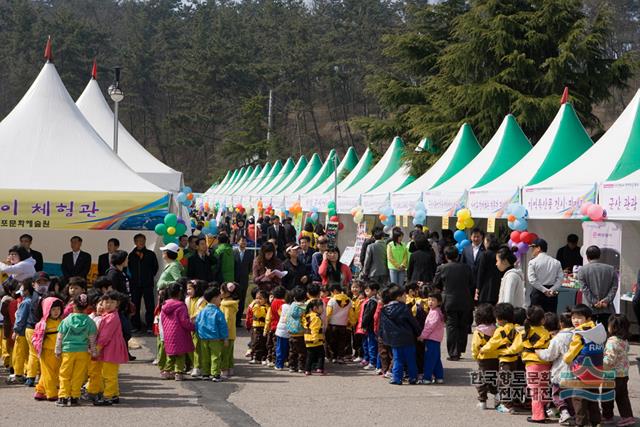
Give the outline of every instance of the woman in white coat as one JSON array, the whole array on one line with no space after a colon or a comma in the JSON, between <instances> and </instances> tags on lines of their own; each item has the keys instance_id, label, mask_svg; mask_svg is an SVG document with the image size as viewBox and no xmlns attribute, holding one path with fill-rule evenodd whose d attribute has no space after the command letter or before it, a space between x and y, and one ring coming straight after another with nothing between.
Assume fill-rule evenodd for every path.
<instances>
[{"instance_id":1,"label":"woman in white coat","mask_svg":"<svg viewBox=\"0 0 640 427\"><path fill-rule=\"evenodd\" d=\"M512 249L506 246L502 246L496 254L496 266L503 274L499 292L498 303L509 303L516 307L524 307L525 301L525 287L524 274L520 269L515 267L517 259L514 253L517 248Z\"/></svg>"}]
</instances>

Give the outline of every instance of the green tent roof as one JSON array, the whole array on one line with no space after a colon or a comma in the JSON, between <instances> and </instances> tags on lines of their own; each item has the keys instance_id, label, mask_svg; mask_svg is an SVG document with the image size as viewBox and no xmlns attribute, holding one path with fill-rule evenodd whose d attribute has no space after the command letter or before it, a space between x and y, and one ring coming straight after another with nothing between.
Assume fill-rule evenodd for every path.
<instances>
[{"instance_id":1,"label":"green tent roof","mask_svg":"<svg viewBox=\"0 0 640 427\"><path fill-rule=\"evenodd\" d=\"M295 165L291 157L289 157L278 174L277 176L273 177L270 183L263 187L262 192L268 194L281 183L284 181L294 168Z\"/></svg>"},{"instance_id":2,"label":"green tent roof","mask_svg":"<svg viewBox=\"0 0 640 427\"><path fill-rule=\"evenodd\" d=\"M274 187L271 193L274 194L280 194L284 190L289 187L292 182L302 173L307 166L308 162L305 156L303 154L298 160L292 171L288 175L278 186Z\"/></svg>"}]
</instances>

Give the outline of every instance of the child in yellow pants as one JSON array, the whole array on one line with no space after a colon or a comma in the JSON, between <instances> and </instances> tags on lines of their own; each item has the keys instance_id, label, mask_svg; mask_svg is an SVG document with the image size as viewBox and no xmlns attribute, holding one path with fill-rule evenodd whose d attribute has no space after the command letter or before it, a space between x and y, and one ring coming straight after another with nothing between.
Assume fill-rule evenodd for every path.
<instances>
[{"instance_id":1,"label":"child in yellow pants","mask_svg":"<svg viewBox=\"0 0 640 427\"><path fill-rule=\"evenodd\" d=\"M83 312L89 307L87 294L80 294L75 296L73 300L74 306L72 314L65 318L59 326L55 351L57 356L62 357L59 376L60 380L60 388L56 405L61 406L72 406L78 404L81 392L81 388L86 378L91 355L96 355L95 341L97 329L92 319Z\"/></svg>"},{"instance_id":2,"label":"child in yellow pants","mask_svg":"<svg viewBox=\"0 0 640 427\"><path fill-rule=\"evenodd\" d=\"M118 311L121 301L121 294L115 291L108 291L102 297L100 301L102 304L104 312L101 318L100 325L98 330L97 343L99 350L99 354L98 358L102 364L102 378L104 382L104 394L103 398L94 401L94 405L101 406L119 402L119 384L118 379L119 365L128 362L128 352L126 343L123 336L121 323Z\"/></svg>"},{"instance_id":3,"label":"child in yellow pants","mask_svg":"<svg viewBox=\"0 0 640 427\"><path fill-rule=\"evenodd\" d=\"M34 395L34 400L42 400L57 401L58 395L60 360L55 354L55 350L58 328L61 322L60 317L62 313L64 305L62 300L54 297L49 297L44 299L42 303L43 313L42 319L35 325L32 343L33 350L40 356L41 377L36 387L36 391Z\"/></svg>"},{"instance_id":4,"label":"child in yellow pants","mask_svg":"<svg viewBox=\"0 0 640 427\"><path fill-rule=\"evenodd\" d=\"M28 318L31 312L34 290L32 283L29 279L21 283L20 292L23 298L17 309L13 332L13 337L15 342L12 357L13 361L14 373L7 382L10 384L23 384L26 382L25 375L25 366L28 362L29 346L27 339L25 335Z\"/></svg>"},{"instance_id":5,"label":"child in yellow pants","mask_svg":"<svg viewBox=\"0 0 640 427\"><path fill-rule=\"evenodd\" d=\"M104 382L102 376L102 369L103 365L102 361L97 358L92 358L89 364L88 371L88 381L86 385L86 392L85 399L93 402L99 399L104 391ZM104 312L104 308L103 303L99 299L102 295L98 294L98 299L96 302L96 311L88 316L94 321L94 322L98 331L100 324Z\"/></svg>"}]
</instances>

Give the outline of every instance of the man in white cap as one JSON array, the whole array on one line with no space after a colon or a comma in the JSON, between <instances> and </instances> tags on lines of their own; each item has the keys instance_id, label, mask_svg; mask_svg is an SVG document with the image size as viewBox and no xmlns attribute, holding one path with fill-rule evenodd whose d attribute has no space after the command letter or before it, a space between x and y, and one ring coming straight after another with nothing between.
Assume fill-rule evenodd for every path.
<instances>
[{"instance_id":1,"label":"man in white cap","mask_svg":"<svg viewBox=\"0 0 640 427\"><path fill-rule=\"evenodd\" d=\"M164 289L169 284L174 282L183 276L183 270L182 266L178 260L178 255L181 248L175 243L170 243L160 248L162 252L162 257L165 263L165 266L156 285L156 289L159 290Z\"/></svg>"}]
</instances>

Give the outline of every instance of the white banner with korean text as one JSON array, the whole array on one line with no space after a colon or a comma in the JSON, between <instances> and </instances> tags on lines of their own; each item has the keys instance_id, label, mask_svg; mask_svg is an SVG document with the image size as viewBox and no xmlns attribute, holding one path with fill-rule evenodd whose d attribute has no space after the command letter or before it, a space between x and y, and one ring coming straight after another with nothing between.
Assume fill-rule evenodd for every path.
<instances>
[{"instance_id":1,"label":"white banner with korean text","mask_svg":"<svg viewBox=\"0 0 640 427\"><path fill-rule=\"evenodd\" d=\"M360 195L342 195L338 194L338 200L336 204L338 214L343 214L350 213L352 209L360 204Z\"/></svg>"},{"instance_id":2,"label":"white banner with korean text","mask_svg":"<svg viewBox=\"0 0 640 427\"><path fill-rule=\"evenodd\" d=\"M577 185L558 187L525 187L522 192L523 200L523 204L529 212L529 218L540 219L567 219L580 217L580 206L586 202L596 203L596 184L587 184L585 185Z\"/></svg>"},{"instance_id":3,"label":"white banner with korean text","mask_svg":"<svg viewBox=\"0 0 640 427\"><path fill-rule=\"evenodd\" d=\"M428 216L436 216L434 217L444 216L453 217L458 210L465 207L468 194L466 190L446 192L442 191L431 190L423 193L423 202L427 209Z\"/></svg>"},{"instance_id":4,"label":"white banner with korean text","mask_svg":"<svg viewBox=\"0 0 640 427\"><path fill-rule=\"evenodd\" d=\"M422 193L391 193L391 205L394 211L394 215L412 215L417 203L422 200Z\"/></svg>"},{"instance_id":5,"label":"white banner with korean text","mask_svg":"<svg viewBox=\"0 0 640 427\"><path fill-rule=\"evenodd\" d=\"M377 194L363 194L361 197L361 204L363 208L363 212L366 214L378 214L381 208L385 207L390 204L389 193L381 193Z\"/></svg>"},{"instance_id":6,"label":"white banner with korean text","mask_svg":"<svg viewBox=\"0 0 640 427\"><path fill-rule=\"evenodd\" d=\"M637 204L640 199L640 183L630 183L606 182L600 185L599 196L599 204L607 211L607 218L612 219L640 219L640 206Z\"/></svg>"},{"instance_id":7,"label":"white banner with korean text","mask_svg":"<svg viewBox=\"0 0 640 427\"><path fill-rule=\"evenodd\" d=\"M469 190L469 193L466 207L469 208L474 218L490 218L488 217L502 218L508 205L512 203L520 203L520 190L516 187L505 189L479 190Z\"/></svg>"}]
</instances>

